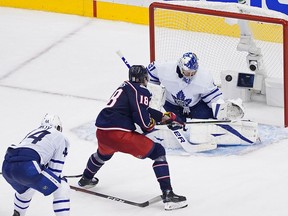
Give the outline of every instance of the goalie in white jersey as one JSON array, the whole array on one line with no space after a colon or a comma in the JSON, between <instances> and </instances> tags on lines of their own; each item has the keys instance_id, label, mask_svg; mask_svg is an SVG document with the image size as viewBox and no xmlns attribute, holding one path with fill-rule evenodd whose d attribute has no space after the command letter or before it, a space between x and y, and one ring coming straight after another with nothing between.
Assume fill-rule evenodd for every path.
<instances>
[{"instance_id":1,"label":"goalie in white jersey","mask_svg":"<svg viewBox=\"0 0 288 216\"><path fill-rule=\"evenodd\" d=\"M221 91L214 83L212 75L206 70L201 68L198 63L198 59L195 53L189 52L183 55L178 61L164 62L153 61L147 68L149 72L149 82L156 84L161 84L165 87L166 95L165 103L163 107L167 111L173 112L185 122L187 118L206 119L213 118L221 120L225 120L236 117L242 118L244 114L242 105L242 101L232 101L224 102L223 96Z\"/></svg>"},{"instance_id":2,"label":"goalie in white jersey","mask_svg":"<svg viewBox=\"0 0 288 216\"><path fill-rule=\"evenodd\" d=\"M46 196L53 194L53 208L56 216L68 216L70 212L70 201L69 194L70 188L68 184L61 176L62 171L65 159L68 153L69 143L62 133L62 125L58 116L49 114L46 114L39 127L27 134L25 138L17 145L13 145L8 148L5 157L2 167L2 173L7 182L15 189L14 208L14 212L13 216L24 216L34 193L38 191Z\"/></svg>"}]
</instances>

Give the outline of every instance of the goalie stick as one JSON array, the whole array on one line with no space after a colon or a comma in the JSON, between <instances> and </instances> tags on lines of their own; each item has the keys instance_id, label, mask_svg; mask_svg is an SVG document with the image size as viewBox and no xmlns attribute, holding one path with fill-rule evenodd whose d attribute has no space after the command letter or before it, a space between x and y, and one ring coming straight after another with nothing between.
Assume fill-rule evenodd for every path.
<instances>
[{"instance_id":1,"label":"goalie stick","mask_svg":"<svg viewBox=\"0 0 288 216\"><path fill-rule=\"evenodd\" d=\"M70 188L76 191L78 191L92 195L98 196L104 198L118 202L127 204L139 207L146 207L154 203L161 201L162 199L160 195L146 201L141 203L131 201L116 197L100 193L93 191L92 191L82 188L77 187L70 185Z\"/></svg>"},{"instance_id":2,"label":"goalie stick","mask_svg":"<svg viewBox=\"0 0 288 216\"><path fill-rule=\"evenodd\" d=\"M216 120L199 120L198 122L198 120L187 122L184 123L186 124L212 124L225 123L229 123L233 121L229 120L220 120L214 119Z\"/></svg>"},{"instance_id":3,"label":"goalie stick","mask_svg":"<svg viewBox=\"0 0 288 216\"><path fill-rule=\"evenodd\" d=\"M194 153L207 151L216 149L217 148L217 144L212 143L208 143L194 144L190 142L187 139L184 135L183 133L183 129L169 129L169 130L176 139L177 141L184 150L189 153ZM156 125L156 127L158 130L164 127L167 128L167 125Z\"/></svg>"},{"instance_id":4,"label":"goalie stick","mask_svg":"<svg viewBox=\"0 0 288 216\"><path fill-rule=\"evenodd\" d=\"M175 137L179 143L183 148L185 151L191 153L202 152L216 149L217 148L217 144L211 143L198 144L193 144L188 141L183 134L181 130L182 129L177 129L179 130L171 130L172 133Z\"/></svg>"}]
</instances>

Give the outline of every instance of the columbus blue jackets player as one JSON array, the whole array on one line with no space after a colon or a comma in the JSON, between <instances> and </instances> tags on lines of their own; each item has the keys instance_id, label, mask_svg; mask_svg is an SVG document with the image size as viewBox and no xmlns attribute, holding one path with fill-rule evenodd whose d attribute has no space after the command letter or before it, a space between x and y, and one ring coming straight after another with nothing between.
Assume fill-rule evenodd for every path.
<instances>
[{"instance_id":1,"label":"columbus blue jackets player","mask_svg":"<svg viewBox=\"0 0 288 216\"><path fill-rule=\"evenodd\" d=\"M174 194L171 184L168 164L166 160L166 155L165 150L162 145L155 143L150 139L144 135L135 131L136 130L135 123L145 132L152 131L156 122L168 123L172 121L176 121L176 115L173 113L165 113L149 108L149 102L151 98L151 94L147 88L148 76L146 68L141 65L134 65L129 70L129 81L124 81L112 95L107 105L99 114L95 124L97 128L96 135L98 142L98 148L96 152L89 157L87 165L78 184L83 187L89 188L94 186L98 183L98 179L94 176L103 165L107 161L112 158L113 154L117 152L121 152L129 154L140 159L150 158L154 161L153 168L163 194L162 196L164 204L166 210L170 210L187 207L186 197Z\"/></svg>"},{"instance_id":2,"label":"columbus blue jackets player","mask_svg":"<svg viewBox=\"0 0 288 216\"><path fill-rule=\"evenodd\" d=\"M67 182L60 177L63 168L64 162L68 152L69 143L62 133L62 124L58 116L50 114L46 114L41 123L40 127L28 133L24 139L17 145L13 145L8 148L5 157L2 167L2 173L7 182L15 189L14 206L14 212L13 216L24 216L34 193L38 191L46 196L53 194L53 208L56 216L68 216L70 213L70 201L69 194L70 188Z\"/></svg>"}]
</instances>

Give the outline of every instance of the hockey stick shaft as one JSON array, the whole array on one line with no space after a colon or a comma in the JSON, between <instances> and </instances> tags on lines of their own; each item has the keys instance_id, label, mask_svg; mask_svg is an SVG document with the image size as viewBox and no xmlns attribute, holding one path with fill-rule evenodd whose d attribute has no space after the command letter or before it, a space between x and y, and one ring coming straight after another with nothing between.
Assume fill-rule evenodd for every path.
<instances>
[{"instance_id":1,"label":"hockey stick shaft","mask_svg":"<svg viewBox=\"0 0 288 216\"><path fill-rule=\"evenodd\" d=\"M93 191L91 191L86 189L73 186L70 186L70 188L76 191L78 191L89 194L104 198L118 202L127 204L139 207L146 207L154 203L158 202L162 200L161 196L158 196L151 199L142 203L139 203L131 201L116 197L100 193Z\"/></svg>"},{"instance_id":2,"label":"hockey stick shaft","mask_svg":"<svg viewBox=\"0 0 288 216\"><path fill-rule=\"evenodd\" d=\"M212 124L225 123L229 123L233 121L229 120L206 120L208 121L202 120L204 121L199 121L185 122L185 124L203 124L201 123L206 124Z\"/></svg>"},{"instance_id":3,"label":"hockey stick shaft","mask_svg":"<svg viewBox=\"0 0 288 216\"><path fill-rule=\"evenodd\" d=\"M185 122L183 125L181 123L178 123L180 127L182 125L183 129L184 131L186 130L185 125L190 124L217 124L226 123L230 123L233 121L229 120L205 120L207 121L204 120L200 121ZM164 124L160 123L156 125L164 126L167 126L167 124Z\"/></svg>"},{"instance_id":4,"label":"hockey stick shaft","mask_svg":"<svg viewBox=\"0 0 288 216\"><path fill-rule=\"evenodd\" d=\"M117 54L122 60L128 68L128 70L131 66L130 65L120 50L119 50L116 52Z\"/></svg>"},{"instance_id":5,"label":"hockey stick shaft","mask_svg":"<svg viewBox=\"0 0 288 216\"><path fill-rule=\"evenodd\" d=\"M62 176L65 178L77 178L82 177L82 174L78 174L80 175L70 175Z\"/></svg>"}]
</instances>

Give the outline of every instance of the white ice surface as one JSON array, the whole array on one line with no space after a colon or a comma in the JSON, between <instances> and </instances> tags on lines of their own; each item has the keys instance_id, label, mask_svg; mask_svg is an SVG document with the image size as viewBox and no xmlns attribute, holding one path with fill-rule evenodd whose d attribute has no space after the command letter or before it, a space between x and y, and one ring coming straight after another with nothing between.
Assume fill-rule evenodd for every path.
<instances>
[{"instance_id":1,"label":"white ice surface","mask_svg":"<svg viewBox=\"0 0 288 216\"><path fill-rule=\"evenodd\" d=\"M96 149L97 145L93 142L81 139L71 130L95 119L98 113L104 106L106 101L118 85L127 78L127 70L115 52L120 48L131 63L148 65L149 61L149 50L148 27L146 26L67 15L7 8L0 8L0 156L2 162L7 147L12 143L18 142L32 129L38 125L46 112L56 113L61 117L65 133L70 140L72 145L65 165L64 174L69 175L82 173L88 158ZM139 208L77 192L71 190L71 216L89 215L124 216L134 215L143 216L191 215L196 216L287 216L288 208L288 143L286 138L245 154L208 156L204 154L187 156L171 155L167 156L170 167L171 178L175 193L187 196L189 207L171 212L164 211L162 202L144 208ZM160 190L151 166L153 162L148 159L141 160L119 153L110 160L97 175L100 181L96 191L131 200L141 202L160 194ZM53 216L52 203L52 196L45 197L37 192L26 215L31 216ZM0 216L12 216L14 191L0 176ZM255 108L253 104L247 104L251 108L247 115L263 123L281 124L283 120L281 112L267 110L265 116L262 112L264 108ZM77 180L72 178L70 183L75 184Z\"/></svg>"}]
</instances>

